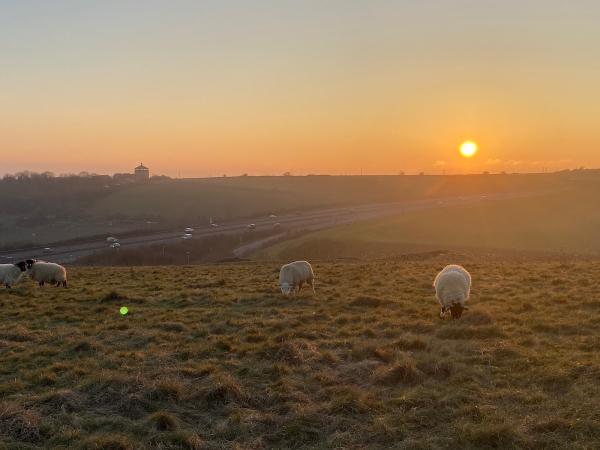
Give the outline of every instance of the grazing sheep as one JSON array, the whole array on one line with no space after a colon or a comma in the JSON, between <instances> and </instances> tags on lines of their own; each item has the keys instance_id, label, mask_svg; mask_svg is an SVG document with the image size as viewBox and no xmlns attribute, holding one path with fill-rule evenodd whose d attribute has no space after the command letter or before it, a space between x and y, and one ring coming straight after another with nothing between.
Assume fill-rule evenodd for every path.
<instances>
[{"instance_id":1,"label":"grazing sheep","mask_svg":"<svg viewBox=\"0 0 600 450\"><path fill-rule=\"evenodd\" d=\"M18 282L21 278L23 274L26 270L26 263L22 261L15 264L0 264L0 283L5 285L5 287L10 289L12 285Z\"/></svg>"},{"instance_id":2,"label":"grazing sheep","mask_svg":"<svg viewBox=\"0 0 600 450\"><path fill-rule=\"evenodd\" d=\"M468 271L459 265L448 265L437 275L433 283L436 293L436 297L441 306L440 316L441 320L449 309L450 309L452 318L456 319L460 318L464 310L469 309L464 305L469 298L471 285L471 277Z\"/></svg>"},{"instance_id":3,"label":"grazing sheep","mask_svg":"<svg viewBox=\"0 0 600 450\"><path fill-rule=\"evenodd\" d=\"M42 286L47 282L51 284L56 284L57 287L61 285L67 288L67 276L66 269L62 266L58 264L30 259L26 260L28 276Z\"/></svg>"},{"instance_id":4,"label":"grazing sheep","mask_svg":"<svg viewBox=\"0 0 600 450\"><path fill-rule=\"evenodd\" d=\"M312 287L313 293L315 293L314 282L314 275L312 267L307 261L296 261L282 266L280 270L279 279L280 287L283 294L287 296L292 293L295 293L300 291L304 283L308 284Z\"/></svg>"}]
</instances>

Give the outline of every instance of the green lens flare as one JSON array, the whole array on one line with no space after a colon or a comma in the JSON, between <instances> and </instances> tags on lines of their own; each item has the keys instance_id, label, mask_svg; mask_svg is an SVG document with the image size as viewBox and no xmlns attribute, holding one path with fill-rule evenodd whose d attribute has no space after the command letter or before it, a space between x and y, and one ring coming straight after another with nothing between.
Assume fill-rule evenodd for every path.
<instances>
[{"instance_id":1,"label":"green lens flare","mask_svg":"<svg viewBox=\"0 0 600 450\"><path fill-rule=\"evenodd\" d=\"M123 316L128 314L128 308L124 306L120 308L120 314L123 315Z\"/></svg>"}]
</instances>

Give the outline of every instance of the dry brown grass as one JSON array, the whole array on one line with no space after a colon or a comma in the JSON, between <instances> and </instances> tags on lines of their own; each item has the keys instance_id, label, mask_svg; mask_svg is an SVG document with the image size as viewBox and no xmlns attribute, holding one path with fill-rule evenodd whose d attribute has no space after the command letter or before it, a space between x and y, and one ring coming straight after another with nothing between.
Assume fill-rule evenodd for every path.
<instances>
[{"instance_id":1,"label":"dry brown grass","mask_svg":"<svg viewBox=\"0 0 600 450\"><path fill-rule=\"evenodd\" d=\"M166 449L237 448L597 448L600 444L600 357L600 303L600 262L540 262L518 263L470 260L468 267L475 279L471 308L460 321L440 321L430 282L446 261L435 258L429 261L328 262L315 264L317 296L306 293L290 299L280 297L276 283L278 264L248 263L166 268L83 268L70 270L70 289L41 288L25 283L12 291L0 290L0 443L0 448ZM118 307L128 305L130 313L122 318Z\"/></svg>"}]
</instances>

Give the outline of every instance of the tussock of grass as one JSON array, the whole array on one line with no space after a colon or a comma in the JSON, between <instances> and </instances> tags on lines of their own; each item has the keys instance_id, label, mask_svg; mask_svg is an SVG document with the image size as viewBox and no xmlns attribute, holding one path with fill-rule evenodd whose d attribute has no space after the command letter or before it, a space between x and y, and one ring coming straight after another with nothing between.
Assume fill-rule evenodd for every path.
<instances>
[{"instance_id":1,"label":"tussock of grass","mask_svg":"<svg viewBox=\"0 0 600 450\"><path fill-rule=\"evenodd\" d=\"M418 369L414 360L407 355L390 365L381 367L375 372L374 377L377 383L390 385L401 384L412 385L420 382L424 379L422 372Z\"/></svg>"},{"instance_id":2,"label":"tussock of grass","mask_svg":"<svg viewBox=\"0 0 600 450\"><path fill-rule=\"evenodd\" d=\"M396 340L393 344L393 346L401 350L420 351L426 350L428 346L427 342L422 338L415 336L408 335Z\"/></svg>"},{"instance_id":3,"label":"tussock of grass","mask_svg":"<svg viewBox=\"0 0 600 450\"><path fill-rule=\"evenodd\" d=\"M126 436L115 434L109 435L99 435L93 436L85 440L85 442L80 446L81 450L134 450L136 447L133 440Z\"/></svg>"},{"instance_id":4,"label":"tussock of grass","mask_svg":"<svg viewBox=\"0 0 600 450\"><path fill-rule=\"evenodd\" d=\"M178 421L176 417L169 413L164 411L158 411L149 416L148 420L157 430L162 431L172 431L178 429Z\"/></svg>"},{"instance_id":5,"label":"tussock of grass","mask_svg":"<svg viewBox=\"0 0 600 450\"><path fill-rule=\"evenodd\" d=\"M59 389L57 390L51 390L31 399L31 404L37 409L45 414L50 414L62 412L66 412L69 413L78 411L82 408L83 400L81 395L69 389Z\"/></svg>"},{"instance_id":6,"label":"tussock of grass","mask_svg":"<svg viewBox=\"0 0 600 450\"><path fill-rule=\"evenodd\" d=\"M152 400L173 401L177 401L184 395L184 387L181 382L175 379L162 379L152 384L152 386L146 389L146 396Z\"/></svg>"},{"instance_id":7,"label":"tussock of grass","mask_svg":"<svg viewBox=\"0 0 600 450\"><path fill-rule=\"evenodd\" d=\"M15 404L2 403L0 406L0 434L6 438L11 439L15 441L28 443L39 442L42 438L42 433L40 429L41 423L40 415L33 411L25 409Z\"/></svg>"},{"instance_id":8,"label":"tussock of grass","mask_svg":"<svg viewBox=\"0 0 600 450\"><path fill-rule=\"evenodd\" d=\"M248 399L239 383L231 376L222 376L217 378L212 378L208 387L201 392L201 398L210 406L214 406L232 403L239 404L245 404Z\"/></svg>"},{"instance_id":9,"label":"tussock of grass","mask_svg":"<svg viewBox=\"0 0 600 450\"><path fill-rule=\"evenodd\" d=\"M94 348L93 344L88 341L82 340L73 346L72 350L76 353L86 353L93 352Z\"/></svg>"},{"instance_id":10,"label":"tussock of grass","mask_svg":"<svg viewBox=\"0 0 600 450\"><path fill-rule=\"evenodd\" d=\"M533 432L543 434L547 433L564 432L569 432L574 428L574 424L572 422L562 418L554 418L540 422L534 424L530 427Z\"/></svg>"},{"instance_id":11,"label":"tussock of grass","mask_svg":"<svg viewBox=\"0 0 600 450\"><path fill-rule=\"evenodd\" d=\"M485 449L527 448L530 447L524 438L517 431L515 425L502 423L500 424L483 424L468 426L458 430L456 438L456 443L470 448Z\"/></svg>"},{"instance_id":12,"label":"tussock of grass","mask_svg":"<svg viewBox=\"0 0 600 450\"><path fill-rule=\"evenodd\" d=\"M600 331L600 308L595 308L596 284L582 285L580 280L600 278L600 263L576 262L560 269L562 284L553 287L548 276L557 263L510 263L481 261L469 267L475 281L469 310L457 321L438 319L439 308L430 285L436 271L428 261L389 261L316 263L317 295L305 291L291 299L276 294L278 264L235 263L211 266L160 268L70 268L71 288L58 290L23 284L26 297L4 298L0 325L0 442L10 448L129 448L133 449L266 448L595 448L600 440L597 418ZM549 301L545 286L561 289L564 303ZM534 287L522 284L523 274L536 279ZM118 313L122 303L131 309L126 317Z\"/></svg>"},{"instance_id":13,"label":"tussock of grass","mask_svg":"<svg viewBox=\"0 0 600 450\"><path fill-rule=\"evenodd\" d=\"M104 295L100 300L102 302L117 302L125 300L129 298L125 295L123 295L118 292L114 290L112 290Z\"/></svg>"},{"instance_id":14,"label":"tussock of grass","mask_svg":"<svg viewBox=\"0 0 600 450\"><path fill-rule=\"evenodd\" d=\"M192 432L178 431L169 431L167 432L162 432L153 436L149 439L148 443L151 448L164 449L174 449L197 450L203 450L207 448L204 444L205 444L201 437L197 434Z\"/></svg>"},{"instance_id":15,"label":"tussock of grass","mask_svg":"<svg viewBox=\"0 0 600 450\"><path fill-rule=\"evenodd\" d=\"M180 333L186 331L187 327L183 324L179 322L166 322L159 325L160 328L165 331L172 332Z\"/></svg>"}]
</instances>

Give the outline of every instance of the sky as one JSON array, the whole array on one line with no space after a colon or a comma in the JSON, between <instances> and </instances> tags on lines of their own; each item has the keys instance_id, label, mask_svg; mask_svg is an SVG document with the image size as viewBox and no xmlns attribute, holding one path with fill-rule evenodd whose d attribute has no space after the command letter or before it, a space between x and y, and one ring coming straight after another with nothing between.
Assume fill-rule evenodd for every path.
<instances>
[{"instance_id":1,"label":"sky","mask_svg":"<svg viewBox=\"0 0 600 450\"><path fill-rule=\"evenodd\" d=\"M600 2L593 0L410 0L402 1L308 0L132 1L0 0L0 174L28 170L64 173L84 171L100 173L129 172L142 161L153 173L189 177L249 174L257 175L325 173L332 174L456 173L546 171L579 167L600 167ZM471 159L461 157L457 149L463 140L477 141L480 151Z\"/></svg>"}]
</instances>

